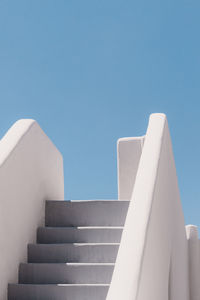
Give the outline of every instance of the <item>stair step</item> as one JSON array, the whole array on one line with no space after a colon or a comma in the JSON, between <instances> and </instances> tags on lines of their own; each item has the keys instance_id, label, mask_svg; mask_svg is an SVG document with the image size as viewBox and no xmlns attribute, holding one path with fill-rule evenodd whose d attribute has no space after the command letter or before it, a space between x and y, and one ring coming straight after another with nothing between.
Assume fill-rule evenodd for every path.
<instances>
[{"instance_id":1,"label":"stair step","mask_svg":"<svg viewBox=\"0 0 200 300\"><path fill-rule=\"evenodd\" d=\"M50 284L46 285L14 284L9 284L8 289L8 300L95 300L105 300L108 292L109 285L105 285L79 284L75 285L67 284L52 285Z\"/></svg>"},{"instance_id":2,"label":"stair step","mask_svg":"<svg viewBox=\"0 0 200 300\"><path fill-rule=\"evenodd\" d=\"M66 263L68 264L60 263L41 264L35 263L31 263L27 264L22 262L19 269L19 283L28 284L84 284L88 283L93 284L108 284L110 283L114 267L114 264L105 264L101 263L97 264L93 263Z\"/></svg>"},{"instance_id":3,"label":"stair step","mask_svg":"<svg viewBox=\"0 0 200 300\"><path fill-rule=\"evenodd\" d=\"M117 255L119 244L117 243L76 243L72 244L28 244L28 263L54 263L77 262L89 263L87 262L102 263L114 263Z\"/></svg>"},{"instance_id":4,"label":"stair step","mask_svg":"<svg viewBox=\"0 0 200 300\"><path fill-rule=\"evenodd\" d=\"M58 227L97 226L123 226L125 221L126 216L129 204L129 201L109 200L80 201L76 200L77 201L46 201L46 213L45 222L46 226Z\"/></svg>"},{"instance_id":5,"label":"stair step","mask_svg":"<svg viewBox=\"0 0 200 300\"><path fill-rule=\"evenodd\" d=\"M37 242L46 244L61 243L115 243L120 243L123 227L39 227L37 233Z\"/></svg>"}]
</instances>

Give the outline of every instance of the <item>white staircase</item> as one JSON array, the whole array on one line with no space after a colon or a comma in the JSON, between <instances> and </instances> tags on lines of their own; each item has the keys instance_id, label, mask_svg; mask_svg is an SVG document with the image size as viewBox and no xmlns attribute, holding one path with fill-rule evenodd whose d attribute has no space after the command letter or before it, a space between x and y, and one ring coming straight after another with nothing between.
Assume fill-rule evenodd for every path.
<instances>
[{"instance_id":1,"label":"white staircase","mask_svg":"<svg viewBox=\"0 0 200 300\"><path fill-rule=\"evenodd\" d=\"M199 242L197 229L194 225L187 227L187 236L185 230L184 217L181 204L171 141L166 116L162 114L151 114L145 136L119 139L117 145L118 183L118 200L98 201L64 201L64 180L62 155L34 120L21 120L15 123L0 142L0 258L0 300L58 300L176 300L200 300L199 280L200 276ZM44 199L52 200L46 202L46 213L44 207ZM28 263L25 249L28 243ZM35 231L37 230L37 244L35 244ZM42 228L45 212L45 227ZM185 137L188 144L190 137Z\"/></svg>"},{"instance_id":2,"label":"white staircase","mask_svg":"<svg viewBox=\"0 0 200 300\"><path fill-rule=\"evenodd\" d=\"M28 299L41 300L49 299L56 300L105 300L111 280L123 228L129 204L129 201L101 200L93 201L46 201L45 224L47 226L38 228L37 235L37 244L28 244L28 263L21 263L19 269L19 284L10 284L8 288L8 300Z\"/></svg>"}]
</instances>

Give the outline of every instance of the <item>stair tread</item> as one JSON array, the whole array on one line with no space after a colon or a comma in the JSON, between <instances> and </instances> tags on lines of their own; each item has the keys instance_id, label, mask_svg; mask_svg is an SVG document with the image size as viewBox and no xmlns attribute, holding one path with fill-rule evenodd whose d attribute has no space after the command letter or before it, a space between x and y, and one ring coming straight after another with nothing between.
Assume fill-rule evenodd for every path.
<instances>
[{"instance_id":1,"label":"stair tread","mask_svg":"<svg viewBox=\"0 0 200 300\"><path fill-rule=\"evenodd\" d=\"M84 286L82 287L87 286L108 286L111 284L95 284L97 283L93 284L87 283L88 284L83 283L85 284L80 283L82 284L77 283L79 284L31 284L15 283L9 283L9 286L32 286L30 287L35 286L41 286L39 287L46 286L64 286L68 287L69 286L71 287Z\"/></svg>"},{"instance_id":2,"label":"stair tread","mask_svg":"<svg viewBox=\"0 0 200 300\"><path fill-rule=\"evenodd\" d=\"M39 243L35 244L35 243L33 244L31 243L27 245L31 246L29 245L49 247L52 246L66 246L64 245L68 246L66 245L81 246L87 246L102 245L118 245L121 243L59 243L45 244Z\"/></svg>"},{"instance_id":3,"label":"stair tread","mask_svg":"<svg viewBox=\"0 0 200 300\"><path fill-rule=\"evenodd\" d=\"M65 243L101 243L113 243L120 242L123 229L123 226L82 226L72 227L39 227L37 231L37 242L40 244L44 244Z\"/></svg>"},{"instance_id":4,"label":"stair tread","mask_svg":"<svg viewBox=\"0 0 200 300\"><path fill-rule=\"evenodd\" d=\"M75 262L79 263L80 262L87 263L91 262L98 263L104 262L105 263L113 263L115 262L119 246L119 243L65 243L61 244L28 244L28 262L35 263L48 263L55 262L55 263L59 262L63 263L68 262Z\"/></svg>"},{"instance_id":5,"label":"stair tread","mask_svg":"<svg viewBox=\"0 0 200 300\"><path fill-rule=\"evenodd\" d=\"M111 280L112 275L114 268L114 264L103 264L75 263L71 264L59 263L25 263L20 264L19 271L19 283L30 284L109 284Z\"/></svg>"},{"instance_id":6,"label":"stair tread","mask_svg":"<svg viewBox=\"0 0 200 300\"><path fill-rule=\"evenodd\" d=\"M113 202L111 203L118 202L116 203L130 202L130 200L125 199L125 200L109 199L90 199L86 200L46 200L46 202L50 202L61 203L66 202L64 203L74 202L72 203L85 202L105 202L103 203L109 202Z\"/></svg>"},{"instance_id":7,"label":"stair tread","mask_svg":"<svg viewBox=\"0 0 200 300\"><path fill-rule=\"evenodd\" d=\"M80 200L64 201L48 200L45 207L46 211L45 225L53 227L80 226L120 226L120 227L124 225L126 215L130 201L126 200L122 201L118 200Z\"/></svg>"},{"instance_id":8,"label":"stair tread","mask_svg":"<svg viewBox=\"0 0 200 300\"><path fill-rule=\"evenodd\" d=\"M41 265L39 266L44 265L59 265L74 266L113 266L116 264L114 263L80 263L72 262L68 262L66 263L20 263L20 265Z\"/></svg>"},{"instance_id":9,"label":"stair tread","mask_svg":"<svg viewBox=\"0 0 200 300\"><path fill-rule=\"evenodd\" d=\"M44 229L48 229L46 230L53 229L61 230L68 229L76 229L80 230L85 229L103 229L101 230L106 229L122 229L125 227L123 226L59 226L61 227L57 226L55 227L53 226L41 226L37 228L41 229L39 228Z\"/></svg>"},{"instance_id":10,"label":"stair tread","mask_svg":"<svg viewBox=\"0 0 200 300\"><path fill-rule=\"evenodd\" d=\"M8 286L8 299L11 300L51 300L81 300L79 299L86 300L105 300L109 288L109 284L33 284L12 284Z\"/></svg>"}]
</instances>

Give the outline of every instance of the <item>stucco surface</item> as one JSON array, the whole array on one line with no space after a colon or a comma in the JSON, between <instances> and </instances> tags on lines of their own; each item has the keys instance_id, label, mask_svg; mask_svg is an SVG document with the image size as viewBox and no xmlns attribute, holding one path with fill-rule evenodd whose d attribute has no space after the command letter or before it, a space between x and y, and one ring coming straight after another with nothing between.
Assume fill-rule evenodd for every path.
<instances>
[{"instance_id":1,"label":"stucco surface","mask_svg":"<svg viewBox=\"0 0 200 300\"><path fill-rule=\"evenodd\" d=\"M62 157L60 153L34 120L20 120L11 127L4 137L0 140L0 255L0 300L7 299L7 283L17 282L18 263L26 261L26 251L27 243L35 241L36 228L44 223L44 200L51 199L63 200L64 196L63 171L63 164Z\"/></svg>"},{"instance_id":2,"label":"stucco surface","mask_svg":"<svg viewBox=\"0 0 200 300\"><path fill-rule=\"evenodd\" d=\"M118 199L121 200L130 200L132 194L133 188L135 181L139 163L142 151L142 149L144 141L144 137L139 137L133 138L135 137L131 138L122 138L118 140L117 145L117 154L118 160L117 158L118 166Z\"/></svg>"},{"instance_id":3,"label":"stucco surface","mask_svg":"<svg viewBox=\"0 0 200 300\"><path fill-rule=\"evenodd\" d=\"M182 210L171 143L166 116L163 114L152 114L150 118L143 148L139 163L130 203L120 246L110 288L108 293L107 300L119 300L123 299L130 300L189 300L187 241Z\"/></svg>"},{"instance_id":4,"label":"stucco surface","mask_svg":"<svg viewBox=\"0 0 200 300\"><path fill-rule=\"evenodd\" d=\"M186 227L186 231L188 242L188 255L189 275L189 286L190 300L199 300L200 298L200 286L199 282L200 278L200 242L198 236L198 230L197 226L191 225L187 225Z\"/></svg>"}]
</instances>

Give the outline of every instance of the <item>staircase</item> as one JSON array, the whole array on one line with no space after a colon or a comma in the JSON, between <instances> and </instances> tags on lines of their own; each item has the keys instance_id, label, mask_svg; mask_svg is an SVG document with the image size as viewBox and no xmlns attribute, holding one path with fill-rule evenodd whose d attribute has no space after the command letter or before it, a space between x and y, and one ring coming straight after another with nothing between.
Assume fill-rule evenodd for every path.
<instances>
[{"instance_id":1,"label":"staircase","mask_svg":"<svg viewBox=\"0 0 200 300\"><path fill-rule=\"evenodd\" d=\"M111 280L119 245L124 224L129 204L129 201L107 200L96 200L92 201L46 201L45 216L45 227L38 228L37 235L37 244L28 244L28 263L22 263L19 267L19 284L9 284L8 289L8 300L66 300L105 300Z\"/></svg>"}]
</instances>

